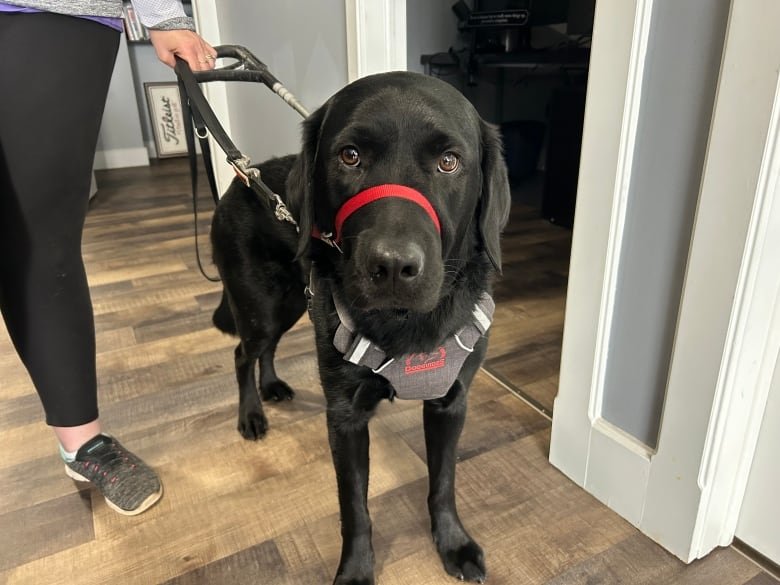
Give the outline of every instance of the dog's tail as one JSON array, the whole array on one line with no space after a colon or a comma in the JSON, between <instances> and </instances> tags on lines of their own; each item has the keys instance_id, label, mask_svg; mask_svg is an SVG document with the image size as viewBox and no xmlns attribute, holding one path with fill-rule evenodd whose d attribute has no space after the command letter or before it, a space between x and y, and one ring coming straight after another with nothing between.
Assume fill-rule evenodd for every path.
<instances>
[{"instance_id":1,"label":"dog's tail","mask_svg":"<svg viewBox=\"0 0 780 585\"><path fill-rule=\"evenodd\" d=\"M212 318L212 322L216 328L225 333L233 335L237 335L237 330L233 316L229 306L226 293L223 288L221 300L219 305L214 312Z\"/></svg>"}]
</instances>

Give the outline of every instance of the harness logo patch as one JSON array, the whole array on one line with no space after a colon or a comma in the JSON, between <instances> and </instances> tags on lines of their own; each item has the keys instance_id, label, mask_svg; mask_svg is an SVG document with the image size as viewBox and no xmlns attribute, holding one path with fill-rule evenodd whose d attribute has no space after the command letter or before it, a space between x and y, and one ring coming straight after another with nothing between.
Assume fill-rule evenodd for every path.
<instances>
[{"instance_id":1,"label":"harness logo patch","mask_svg":"<svg viewBox=\"0 0 780 585\"><path fill-rule=\"evenodd\" d=\"M404 374L407 375L419 373L437 369L444 367L446 363L446 349L441 346L438 350L432 353L420 353L412 354L407 358L405 363Z\"/></svg>"}]
</instances>

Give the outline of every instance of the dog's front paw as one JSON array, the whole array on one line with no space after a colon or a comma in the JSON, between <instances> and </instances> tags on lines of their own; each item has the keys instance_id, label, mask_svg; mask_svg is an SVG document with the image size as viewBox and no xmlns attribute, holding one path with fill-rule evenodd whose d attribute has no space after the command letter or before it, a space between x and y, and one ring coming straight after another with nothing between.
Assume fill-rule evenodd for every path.
<instances>
[{"instance_id":1,"label":"dog's front paw","mask_svg":"<svg viewBox=\"0 0 780 585\"><path fill-rule=\"evenodd\" d=\"M335 579L333 585L375 585L375 581L373 575L368 577L353 577L345 575L338 575Z\"/></svg>"},{"instance_id":2,"label":"dog's front paw","mask_svg":"<svg viewBox=\"0 0 780 585\"><path fill-rule=\"evenodd\" d=\"M247 409L239 408L238 426L238 430L242 437L248 440L257 440L264 437L268 428L268 422L263 412L255 409Z\"/></svg>"},{"instance_id":3,"label":"dog's front paw","mask_svg":"<svg viewBox=\"0 0 780 585\"><path fill-rule=\"evenodd\" d=\"M480 583L484 583L486 579L486 572L484 554L480 546L470 538L466 543L458 546L448 547L439 546L439 553L445 569L447 573L463 581Z\"/></svg>"},{"instance_id":4,"label":"dog's front paw","mask_svg":"<svg viewBox=\"0 0 780 585\"><path fill-rule=\"evenodd\" d=\"M260 390L263 401L273 401L278 402L286 400L292 400L295 394L293 390L284 382L279 380L263 385Z\"/></svg>"},{"instance_id":5,"label":"dog's front paw","mask_svg":"<svg viewBox=\"0 0 780 585\"><path fill-rule=\"evenodd\" d=\"M334 580L333 585L375 585L375 581L373 571L369 569L368 571L359 569L357 570L342 570L340 569Z\"/></svg>"},{"instance_id":6,"label":"dog's front paw","mask_svg":"<svg viewBox=\"0 0 780 585\"><path fill-rule=\"evenodd\" d=\"M334 580L333 585L375 585L374 572L374 556L370 538L357 538L351 541L342 551L342 557ZM350 553L345 554L344 550L349 550Z\"/></svg>"}]
</instances>

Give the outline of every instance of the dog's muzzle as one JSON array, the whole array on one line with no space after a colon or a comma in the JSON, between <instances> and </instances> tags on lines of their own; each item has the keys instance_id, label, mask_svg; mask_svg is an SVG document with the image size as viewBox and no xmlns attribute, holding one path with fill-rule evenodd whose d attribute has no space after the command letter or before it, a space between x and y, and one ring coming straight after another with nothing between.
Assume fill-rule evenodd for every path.
<instances>
[{"instance_id":1,"label":"dog's muzzle","mask_svg":"<svg viewBox=\"0 0 780 585\"><path fill-rule=\"evenodd\" d=\"M335 217L334 232L322 233L316 226L311 235L340 250L341 234L342 227L346 220L359 209L378 200L386 198L396 198L408 200L420 206L431 219L438 233L441 234L441 225L438 215L428 199L418 191L410 187L394 184L382 184L364 190L347 200L339 209Z\"/></svg>"}]
</instances>

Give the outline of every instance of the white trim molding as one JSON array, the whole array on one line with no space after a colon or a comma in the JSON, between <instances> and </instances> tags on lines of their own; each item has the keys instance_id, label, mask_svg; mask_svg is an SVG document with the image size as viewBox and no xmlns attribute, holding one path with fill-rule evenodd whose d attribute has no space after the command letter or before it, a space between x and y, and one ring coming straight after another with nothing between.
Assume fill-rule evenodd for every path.
<instances>
[{"instance_id":1,"label":"white trim molding","mask_svg":"<svg viewBox=\"0 0 780 585\"><path fill-rule=\"evenodd\" d=\"M98 170L120 168L142 166L149 166L149 153L146 147L133 147L131 148L113 149L96 151L94 159L93 169Z\"/></svg>"},{"instance_id":2,"label":"white trim molding","mask_svg":"<svg viewBox=\"0 0 780 585\"><path fill-rule=\"evenodd\" d=\"M597 3L587 100L563 344L559 391L555 401L550 461L573 480L635 525L640 523L651 454L651 449L602 418L602 405L618 274L624 235L627 204L631 189L632 167L642 107L642 93L651 27L653 0L640 0L630 3L619 0L605 0Z\"/></svg>"},{"instance_id":3,"label":"white trim molding","mask_svg":"<svg viewBox=\"0 0 780 585\"><path fill-rule=\"evenodd\" d=\"M350 82L370 74L398 70L407 70L406 35L406 0L345 0L346 6L347 51L348 57L348 78Z\"/></svg>"},{"instance_id":4,"label":"white trim molding","mask_svg":"<svg viewBox=\"0 0 780 585\"><path fill-rule=\"evenodd\" d=\"M705 163L677 327L657 453L653 457L640 529L686 562L705 556L715 547L729 544L734 536L778 350L780 275L778 268L778 188L780 113L778 75L780 44L774 23L780 15L780 5L760 0L732 3Z\"/></svg>"},{"instance_id":5,"label":"white trim molding","mask_svg":"<svg viewBox=\"0 0 780 585\"><path fill-rule=\"evenodd\" d=\"M698 479L702 497L693 537L692 556L701 557L717 546L729 545L734 536L773 375L780 350L780 226L780 78L778 78L766 144L760 167L758 184L726 340L726 348L721 366Z\"/></svg>"},{"instance_id":6,"label":"white trim molding","mask_svg":"<svg viewBox=\"0 0 780 585\"><path fill-rule=\"evenodd\" d=\"M642 102L642 92L652 17L653 0L638 0L636 6L618 156L605 270L602 292L588 412L590 424L589 449L584 485L585 489L603 502L609 502L610 507L634 525L638 525L641 518L650 462L651 449L602 418L602 405L605 388L618 278L625 232L626 212L631 191L632 173Z\"/></svg>"},{"instance_id":7,"label":"white trim molding","mask_svg":"<svg viewBox=\"0 0 780 585\"><path fill-rule=\"evenodd\" d=\"M780 185L780 40L773 26L780 14L780 5L762 0L731 3L725 42L683 288L674 337L657 449L652 450L601 418L605 373L611 367L608 354L624 228L626 197L631 188L633 146L638 120L648 123L639 94L651 1L636 0L632 6L615 0L599 0L596 11L568 291L559 388L554 409L550 461L565 474L683 561L689 562L733 541L770 387L780 351ZM635 22L631 40L619 28L631 22ZM621 61L620 53L630 53L629 62Z\"/></svg>"},{"instance_id":8,"label":"white trim molding","mask_svg":"<svg viewBox=\"0 0 780 585\"><path fill-rule=\"evenodd\" d=\"M219 12L216 0L193 0L193 17L199 34L213 46L222 44L221 38ZM228 136L232 136L226 82L213 82L201 85L205 97L219 120ZM224 156L214 156L212 160L219 195L224 194L235 176L233 169L225 161ZM209 136L209 144L212 153L222 153L221 148L211 136Z\"/></svg>"},{"instance_id":9,"label":"white trim molding","mask_svg":"<svg viewBox=\"0 0 780 585\"><path fill-rule=\"evenodd\" d=\"M645 67L652 16L653 0L638 0L636 8L625 100L621 130L609 237L607 244L607 259L601 297L600 317L597 333L597 345L591 390L589 417L592 424L601 418L603 397L617 287L624 236L626 214L631 187L634 156L638 131Z\"/></svg>"}]
</instances>

